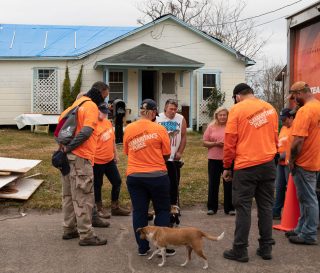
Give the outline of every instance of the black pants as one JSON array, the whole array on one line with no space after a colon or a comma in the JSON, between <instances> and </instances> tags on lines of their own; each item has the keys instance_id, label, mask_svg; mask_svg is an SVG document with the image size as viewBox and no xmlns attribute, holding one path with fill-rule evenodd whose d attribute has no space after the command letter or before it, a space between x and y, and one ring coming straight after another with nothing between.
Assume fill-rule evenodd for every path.
<instances>
[{"instance_id":1,"label":"black pants","mask_svg":"<svg viewBox=\"0 0 320 273\"><path fill-rule=\"evenodd\" d=\"M170 182L170 204L172 205L176 205L178 204L179 196L179 192L180 172L180 167L181 163L177 161L167 161L166 164L167 169Z\"/></svg>"},{"instance_id":2,"label":"black pants","mask_svg":"<svg viewBox=\"0 0 320 273\"><path fill-rule=\"evenodd\" d=\"M223 172L223 161L221 160L217 160L209 159L208 162L208 175L209 179L208 192L208 201L207 206L208 210L212 210L216 213L218 209L219 193L219 189L221 176ZM232 183L230 182L225 182L223 179L224 195L224 212L228 214L230 211L234 210L234 208L232 204Z\"/></svg>"},{"instance_id":3,"label":"black pants","mask_svg":"<svg viewBox=\"0 0 320 273\"><path fill-rule=\"evenodd\" d=\"M234 174L232 184L233 204L236 210L236 224L234 236L234 247L237 248L248 247L248 237L251 225L251 210L253 197L256 200L258 212L258 225L260 237L259 240L260 245L267 244L272 244L272 220L273 222L272 210L274 199L274 183L276 175L276 171L274 161L270 161L270 162L255 166L239 170L234 171Z\"/></svg>"},{"instance_id":4,"label":"black pants","mask_svg":"<svg viewBox=\"0 0 320 273\"><path fill-rule=\"evenodd\" d=\"M112 201L118 201L120 192L121 184L121 178L116 164L113 160L105 164L96 164L93 166L94 178L94 190L95 202L101 202L102 200L101 195L101 191L103 183L103 176L106 175L106 176L112 185L111 198Z\"/></svg>"}]
</instances>

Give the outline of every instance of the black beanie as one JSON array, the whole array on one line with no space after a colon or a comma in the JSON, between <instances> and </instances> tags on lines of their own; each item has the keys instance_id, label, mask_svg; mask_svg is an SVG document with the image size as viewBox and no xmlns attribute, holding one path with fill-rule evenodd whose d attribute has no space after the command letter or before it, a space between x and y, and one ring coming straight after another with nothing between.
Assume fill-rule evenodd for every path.
<instances>
[{"instance_id":1,"label":"black beanie","mask_svg":"<svg viewBox=\"0 0 320 273\"><path fill-rule=\"evenodd\" d=\"M88 97L98 106L104 102L104 99L101 94L100 90L99 90L96 88L91 88L87 93L88 94L84 95Z\"/></svg>"},{"instance_id":2,"label":"black beanie","mask_svg":"<svg viewBox=\"0 0 320 273\"><path fill-rule=\"evenodd\" d=\"M235 86L233 91L233 95L239 94L241 92L245 90L249 90L253 91L251 87L245 83L241 83Z\"/></svg>"}]
</instances>

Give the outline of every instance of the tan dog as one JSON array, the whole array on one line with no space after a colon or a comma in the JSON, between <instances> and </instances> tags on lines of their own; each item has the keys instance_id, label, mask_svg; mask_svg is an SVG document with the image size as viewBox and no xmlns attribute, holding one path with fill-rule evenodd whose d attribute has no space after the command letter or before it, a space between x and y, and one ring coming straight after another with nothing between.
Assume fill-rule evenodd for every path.
<instances>
[{"instance_id":1,"label":"tan dog","mask_svg":"<svg viewBox=\"0 0 320 273\"><path fill-rule=\"evenodd\" d=\"M191 259L191 253L193 249L198 256L204 259L204 265L203 269L208 269L208 264L207 259L203 252L202 237L205 237L210 240L216 241L221 240L224 236L224 232L220 235L218 237L214 237L207 234L196 228L191 227L179 228L173 228L153 226L148 226L141 228L136 229L140 234L140 239L145 239L154 244L157 248L148 259L151 260L155 254L162 254L162 261L158 266L164 266L166 259L166 247L169 245L176 246L180 246L184 245L186 248L186 261L180 266L185 266Z\"/></svg>"}]
</instances>

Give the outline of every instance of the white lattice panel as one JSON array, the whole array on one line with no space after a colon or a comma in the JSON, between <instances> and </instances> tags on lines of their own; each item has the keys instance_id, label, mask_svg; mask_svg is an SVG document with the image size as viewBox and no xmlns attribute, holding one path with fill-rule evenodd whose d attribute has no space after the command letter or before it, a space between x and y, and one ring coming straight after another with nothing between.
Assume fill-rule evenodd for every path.
<instances>
[{"instance_id":1,"label":"white lattice panel","mask_svg":"<svg viewBox=\"0 0 320 273\"><path fill-rule=\"evenodd\" d=\"M56 70L46 79L35 79L33 89L33 113L60 114L58 84L57 72Z\"/></svg>"},{"instance_id":2,"label":"white lattice panel","mask_svg":"<svg viewBox=\"0 0 320 273\"><path fill-rule=\"evenodd\" d=\"M199 106L199 116L198 118L199 126L201 126L206 123L208 124L211 121L211 117L210 119L208 112L209 114L207 107L207 102L206 100L202 100L202 101Z\"/></svg>"}]
</instances>

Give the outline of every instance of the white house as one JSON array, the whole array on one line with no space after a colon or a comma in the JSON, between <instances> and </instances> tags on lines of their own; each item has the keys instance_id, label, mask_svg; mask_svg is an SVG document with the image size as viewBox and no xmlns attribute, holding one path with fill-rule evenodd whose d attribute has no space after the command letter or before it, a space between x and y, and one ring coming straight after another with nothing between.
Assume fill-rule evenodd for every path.
<instances>
[{"instance_id":1,"label":"white house","mask_svg":"<svg viewBox=\"0 0 320 273\"><path fill-rule=\"evenodd\" d=\"M146 98L152 98L157 101L161 110L168 97L177 99L188 120L189 128L198 127L210 120L206 112L206 100L212 87L220 88L226 95L226 106L230 106L232 102L231 96L233 88L236 84L245 80L245 68L255 62L224 44L219 40L202 32L171 15L166 15L139 28L125 27L48 26L34 25L0 25L0 125L15 124L14 118L23 113L43 113L58 114L63 110L61 106L61 95L66 66L68 66L72 83L74 83L80 68L83 64L83 72L82 91L88 90L95 81L104 81L111 86L110 99L119 98L123 99L131 111L127 118L133 120L138 117L138 109L142 100Z\"/></svg>"}]
</instances>

